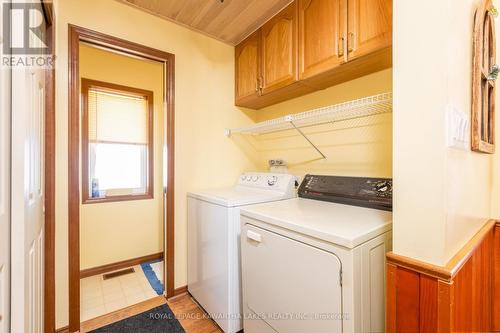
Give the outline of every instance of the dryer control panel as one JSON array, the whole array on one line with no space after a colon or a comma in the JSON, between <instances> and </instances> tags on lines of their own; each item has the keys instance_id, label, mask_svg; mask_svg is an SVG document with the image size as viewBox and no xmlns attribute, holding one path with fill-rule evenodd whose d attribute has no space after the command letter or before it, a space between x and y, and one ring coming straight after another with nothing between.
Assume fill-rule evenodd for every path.
<instances>
[{"instance_id":1,"label":"dryer control panel","mask_svg":"<svg viewBox=\"0 0 500 333\"><path fill-rule=\"evenodd\" d=\"M306 175L300 186L298 193L300 197L311 199L319 200L364 207L392 211L392 179L384 178L345 177L335 176Z\"/></svg>"}]
</instances>

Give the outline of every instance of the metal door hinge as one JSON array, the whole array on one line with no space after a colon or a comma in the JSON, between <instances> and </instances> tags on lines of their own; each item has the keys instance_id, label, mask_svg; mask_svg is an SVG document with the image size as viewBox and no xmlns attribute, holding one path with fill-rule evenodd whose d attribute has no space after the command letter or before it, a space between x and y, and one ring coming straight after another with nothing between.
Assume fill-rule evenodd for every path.
<instances>
[{"instance_id":1,"label":"metal door hinge","mask_svg":"<svg viewBox=\"0 0 500 333\"><path fill-rule=\"evenodd\" d=\"M343 279L343 275L342 268L339 273L339 279L340 285L342 288Z\"/></svg>"}]
</instances>

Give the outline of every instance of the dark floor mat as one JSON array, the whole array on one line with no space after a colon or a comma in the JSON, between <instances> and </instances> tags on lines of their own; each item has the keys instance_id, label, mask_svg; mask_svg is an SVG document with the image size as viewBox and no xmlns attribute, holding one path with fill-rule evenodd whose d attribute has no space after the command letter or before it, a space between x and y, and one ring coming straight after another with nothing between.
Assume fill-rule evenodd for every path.
<instances>
[{"instance_id":1,"label":"dark floor mat","mask_svg":"<svg viewBox=\"0 0 500 333\"><path fill-rule=\"evenodd\" d=\"M165 304L145 312L90 332L92 333L186 333L169 307Z\"/></svg>"}]
</instances>

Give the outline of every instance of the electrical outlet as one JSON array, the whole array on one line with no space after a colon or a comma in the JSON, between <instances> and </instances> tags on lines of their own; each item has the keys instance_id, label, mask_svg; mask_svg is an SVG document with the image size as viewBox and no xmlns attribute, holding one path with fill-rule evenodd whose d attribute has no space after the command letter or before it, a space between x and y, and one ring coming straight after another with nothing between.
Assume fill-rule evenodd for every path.
<instances>
[{"instance_id":1,"label":"electrical outlet","mask_svg":"<svg viewBox=\"0 0 500 333\"><path fill-rule=\"evenodd\" d=\"M272 159L268 161L270 167L274 167L287 166L287 164L285 160L281 159Z\"/></svg>"}]
</instances>

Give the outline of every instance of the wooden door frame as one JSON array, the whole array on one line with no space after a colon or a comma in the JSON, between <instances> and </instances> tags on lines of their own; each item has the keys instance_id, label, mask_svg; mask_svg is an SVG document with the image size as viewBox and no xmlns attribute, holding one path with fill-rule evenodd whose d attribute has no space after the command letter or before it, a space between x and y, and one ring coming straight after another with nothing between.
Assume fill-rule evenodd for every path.
<instances>
[{"instance_id":1,"label":"wooden door frame","mask_svg":"<svg viewBox=\"0 0 500 333\"><path fill-rule=\"evenodd\" d=\"M68 60L69 64L69 127L68 190L69 232L68 239L69 257L69 332L78 332L80 328L80 254L79 237L80 215L80 93L79 56L79 45L81 41L116 52L163 63L164 71L164 107L166 123L165 128L166 132L164 144L168 146L167 167L167 184L164 214L166 220L164 246L164 256L166 264L166 298L174 296L174 156L174 98L175 58L174 54L169 53L111 36L85 28L69 24Z\"/></svg>"},{"instance_id":2,"label":"wooden door frame","mask_svg":"<svg viewBox=\"0 0 500 333\"><path fill-rule=\"evenodd\" d=\"M56 135L55 130L56 119L55 110L55 62L51 69L45 71L45 130L44 137L45 141L44 152L44 205L45 209L44 224L45 231L44 232L44 332L48 333L55 332L55 144ZM56 38L56 20L52 0L41 0L47 27L46 31L47 35L45 42L51 50L53 55L55 54Z\"/></svg>"}]
</instances>

